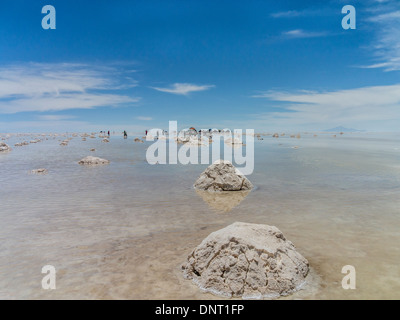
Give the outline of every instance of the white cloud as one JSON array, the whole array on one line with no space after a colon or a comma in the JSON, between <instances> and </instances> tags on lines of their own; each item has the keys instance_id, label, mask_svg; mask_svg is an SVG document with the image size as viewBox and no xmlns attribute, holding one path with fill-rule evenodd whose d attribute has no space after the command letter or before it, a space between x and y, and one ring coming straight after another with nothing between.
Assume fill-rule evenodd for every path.
<instances>
[{"instance_id":1,"label":"white cloud","mask_svg":"<svg viewBox=\"0 0 400 320\"><path fill-rule=\"evenodd\" d=\"M158 91L175 94L180 95L187 95L192 92L204 91L209 89L215 87L214 85L198 85L186 83L175 83L169 88L151 87L154 89Z\"/></svg>"},{"instance_id":2,"label":"white cloud","mask_svg":"<svg viewBox=\"0 0 400 320\"><path fill-rule=\"evenodd\" d=\"M80 64L68 64L64 63L56 64L45 64L31 63L17 66L15 65L0 68L0 113L15 113L29 111L55 111L73 109L88 109L105 106L116 106L128 103L136 102L140 98L120 94L115 91L135 87L136 83L133 79L123 85L116 79L115 74L118 74L118 69L107 67L96 67Z\"/></svg>"},{"instance_id":3,"label":"white cloud","mask_svg":"<svg viewBox=\"0 0 400 320\"><path fill-rule=\"evenodd\" d=\"M305 31L301 29L294 29L296 30L292 30L284 32L281 34L286 38L312 38L325 36L327 35L326 32L315 32Z\"/></svg>"},{"instance_id":4,"label":"white cloud","mask_svg":"<svg viewBox=\"0 0 400 320\"><path fill-rule=\"evenodd\" d=\"M375 31L374 42L371 46L377 61L377 62L367 66L363 66L363 68L382 68L386 71L396 71L400 70L400 5L399 1L387 0L389 1L378 1L378 4L374 4L373 9L370 9L371 15L368 22L373 24L373 27Z\"/></svg>"},{"instance_id":5,"label":"white cloud","mask_svg":"<svg viewBox=\"0 0 400 320\"><path fill-rule=\"evenodd\" d=\"M394 11L396 12L391 12L380 14L376 16L369 18L369 21L383 23L381 22L386 23L393 20L398 19L400 18L400 11Z\"/></svg>"},{"instance_id":6,"label":"white cloud","mask_svg":"<svg viewBox=\"0 0 400 320\"><path fill-rule=\"evenodd\" d=\"M319 16L326 15L335 14L335 11L332 11L330 7L326 7L324 8L309 8L302 10L291 10L285 11L275 12L271 14L271 17L276 18L288 18L305 17L316 16L321 17Z\"/></svg>"},{"instance_id":7,"label":"white cloud","mask_svg":"<svg viewBox=\"0 0 400 320\"><path fill-rule=\"evenodd\" d=\"M136 119L143 121L150 121L154 119L150 117L137 116L139 117L136 117Z\"/></svg>"},{"instance_id":8,"label":"white cloud","mask_svg":"<svg viewBox=\"0 0 400 320\"><path fill-rule=\"evenodd\" d=\"M288 10L290 11L285 11L273 13L270 15L275 18L288 18L297 17L305 14L304 13L304 12L299 11L295 10Z\"/></svg>"},{"instance_id":9,"label":"white cloud","mask_svg":"<svg viewBox=\"0 0 400 320\"><path fill-rule=\"evenodd\" d=\"M350 126L358 129L373 130L378 130L382 131L386 130L399 131L398 124L400 120L400 84L395 85L368 87L346 90L327 92L313 92L305 91L292 93L288 92L270 91L254 96L258 98L265 98L282 103L282 112L271 112L256 116L266 123L273 124L278 127L297 128L303 128L309 130L316 130L339 125Z\"/></svg>"},{"instance_id":10,"label":"white cloud","mask_svg":"<svg viewBox=\"0 0 400 320\"><path fill-rule=\"evenodd\" d=\"M41 115L37 117L39 120L50 121L56 121L65 120L74 119L75 117L76 116L64 115Z\"/></svg>"}]
</instances>

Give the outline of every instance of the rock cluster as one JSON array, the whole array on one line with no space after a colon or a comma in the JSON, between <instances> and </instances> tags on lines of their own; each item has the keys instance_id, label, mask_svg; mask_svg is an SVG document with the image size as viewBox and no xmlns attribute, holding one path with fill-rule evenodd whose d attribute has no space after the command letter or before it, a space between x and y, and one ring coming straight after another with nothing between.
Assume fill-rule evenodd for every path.
<instances>
[{"instance_id":1,"label":"rock cluster","mask_svg":"<svg viewBox=\"0 0 400 320\"><path fill-rule=\"evenodd\" d=\"M103 159L96 157L91 156L87 156L78 162L78 164L83 165L102 165L109 164L110 162L109 160Z\"/></svg>"},{"instance_id":2,"label":"rock cluster","mask_svg":"<svg viewBox=\"0 0 400 320\"><path fill-rule=\"evenodd\" d=\"M16 147L20 147L29 145L29 142L25 141L24 142L20 142L15 144L14 146Z\"/></svg>"},{"instance_id":3,"label":"rock cluster","mask_svg":"<svg viewBox=\"0 0 400 320\"><path fill-rule=\"evenodd\" d=\"M0 152L8 152L12 150L6 143L2 142L0 142Z\"/></svg>"}]
</instances>

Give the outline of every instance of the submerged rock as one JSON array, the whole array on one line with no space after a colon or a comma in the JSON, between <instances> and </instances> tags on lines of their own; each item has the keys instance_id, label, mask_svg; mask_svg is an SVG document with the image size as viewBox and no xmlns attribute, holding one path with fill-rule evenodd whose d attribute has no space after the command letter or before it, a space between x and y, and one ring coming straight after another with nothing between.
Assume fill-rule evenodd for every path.
<instances>
[{"instance_id":1,"label":"submerged rock","mask_svg":"<svg viewBox=\"0 0 400 320\"><path fill-rule=\"evenodd\" d=\"M110 142L109 139L105 138L101 141L105 143L109 143Z\"/></svg>"},{"instance_id":2,"label":"submerged rock","mask_svg":"<svg viewBox=\"0 0 400 320\"><path fill-rule=\"evenodd\" d=\"M230 137L232 138L228 138L223 142L229 145L244 145L241 139L234 137L235 138Z\"/></svg>"},{"instance_id":3,"label":"submerged rock","mask_svg":"<svg viewBox=\"0 0 400 320\"><path fill-rule=\"evenodd\" d=\"M194 185L196 189L212 191L232 191L249 190L253 189L253 186L249 180L236 168L228 161L218 160L204 171L197 180Z\"/></svg>"},{"instance_id":4,"label":"submerged rock","mask_svg":"<svg viewBox=\"0 0 400 320\"><path fill-rule=\"evenodd\" d=\"M4 142L0 142L0 152L8 152L13 150L5 143Z\"/></svg>"},{"instance_id":5,"label":"submerged rock","mask_svg":"<svg viewBox=\"0 0 400 320\"><path fill-rule=\"evenodd\" d=\"M305 284L309 269L309 263L296 249L292 242L287 240L279 229L273 226L252 224L237 222L227 227L212 233L197 247L191 252L186 261L182 266L184 277L192 280L204 291L228 297L257 298L268 297L273 298L288 295L298 290Z\"/></svg>"},{"instance_id":6,"label":"submerged rock","mask_svg":"<svg viewBox=\"0 0 400 320\"><path fill-rule=\"evenodd\" d=\"M110 162L109 160L103 159L96 157L90 156L88 156L78 162L78 164L83 165L102 165L109 164Z\"/></svg>"},{"instance_id":7,"label":"submerged rock","mask_svg":"<svg viewBox=\"0 0 400 320\"><path fill-rule=\"evenodd\" d=\"M138 138L136 138L135 137L134 142L143 143L144 143L144 141Z\"/></svg>"},{"instance_id":8,"label":"submerged rock","mask_svg":"<svg viewBox=\"0 0 400 320\"><path fill-rule=\"evenodd\" d=\"M198 137L190 137L188 141L183 143L186 145L189 146L204 146L205 144L202 140L197 138Z\"/></svg>"},{"instance_id":9,"label":"submerged rock","mask_svg":"<svg viewBox=\"0 0 400 320\"><path fill-rule=\"evenodd\" d=\"M31 171L31 174L47 174L48 172L48 170L43 168L39 169L36 169Z\"/></svg>"},{"instance_id":10,"label":"submerged rock","mask_svg":"<svg viewBox=\"0 0 400 320\"><path fill-rule=\"evenodd\" d=\"M67 140L63 140L60 144L60 146L68 146L70 139L65 139Z\"/></svg>"}]
</instances>

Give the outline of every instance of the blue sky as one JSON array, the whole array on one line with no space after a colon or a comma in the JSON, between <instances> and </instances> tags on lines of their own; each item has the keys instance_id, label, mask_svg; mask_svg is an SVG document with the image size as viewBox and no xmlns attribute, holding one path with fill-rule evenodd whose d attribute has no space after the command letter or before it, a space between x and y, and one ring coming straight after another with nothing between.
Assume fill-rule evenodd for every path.
<instances>
[{"instance_id":1,"label":"blue sky","mask_svg":"<svg viewBox=\"0 0 400 320\"><path fill-rule=\"evenodd\" d=\"M141 131L153 128L168 128L168 120L177 120L179 127L254 129L258 131L319 131L340 125L370 131L399 131L400 109L400 4L398 0L320 1L316 0L288 1L210 1L206 0L152 1L57 0L41 1L6 0L1 2L0 19L0 132L88 131L115 130ZM341 12L343 5L353 5L357 11L357 30L343 30L341 23L344 16ZM42 6L52 4L56 10L56 30L42 30Z\"/></svg>"}]
</instances>

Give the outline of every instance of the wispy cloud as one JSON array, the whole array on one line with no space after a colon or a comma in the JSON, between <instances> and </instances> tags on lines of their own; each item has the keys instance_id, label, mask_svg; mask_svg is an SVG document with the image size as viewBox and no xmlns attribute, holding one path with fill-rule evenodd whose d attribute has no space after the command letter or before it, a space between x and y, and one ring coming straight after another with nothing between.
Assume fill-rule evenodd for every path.
<instances>
[{"instance_id":1,"label":"wispy cloud","mask_svg":"<svg viewBox=\"0 0 400 320\"><path fill-rule=\"evenodd\" d=\"M67 120L76 118L75 116L65 115L41 115L37 117L39 120L48 121L56 121Z\"/></svg>"},{"instance_id":2,"label":"wispy cloud","mask_svg":"<svg viewBox=\"0 0 400 320\"><path fill-rule=\"evenodd\" d=\"M276 101L280 102L281 112L272 112L259 115L258 119L268 123L283 127L314 129L323 128L340 124L367 130L394 130L398 131L398 124L400 120L400 84L399 85L367 87L327 92L312 92L308 91L290 92L270 91L253 96L259 98L265 98L272 101Z\"/></svg>"},{"instance_id":3,"label":"wispy cloud","mask_svg":"<svg viewBox=\"0 0 400 320\"><path fill-rule=\"evenodd\" d=\"M327 35L327 33L325 32L317 32L305 31L301 29L294 29L296 30L285 31L287 32L282 32L282 35L283 37L288 39L293 38L309 38L322 37Z\"/></svg>"},{"instance_id":4,"label":"wispy cloud","mask_svg":"<svg viewBox=\"0 0 400 320\"><path fill-rule=\"evenodd\" d=\"M271 14L272 17L277 18L289 18L296 17L304 15L304 11L290 10L288 11L276 12Z\"/></svg>"},{"instance_id":5,"label":"wispy cloud","mask_svg":"<svg viewBox=\"0 0 400 320\"><path fill-rule=\"evenodd\" d=\"M176 83L174 84L168 88L154 87L150 87L158 91L175 94L178 95L187 95L193 92L196 92L208 90L216 86L212 85L198 85L187 83Z\"/></svg>"},{"instance_id":6,"label":"wispy cloud","mask_svg":"<svg viewBox=\"0 0 400 320\"><path fill-rule=\"evenodd\" d=\"M61 64L45 64L31 63L20 65L13 65L0 68L0 113L15 113L29 111L38 111L42 112L75 109L88 109L106 106L117 106L138 101L140 98L119 93L118 90L131 88L137 85L133 79L125 80L122 84L115 75L120 71L113 67L95 67L88 65L59 63Z\"/></svg>"},{"instance_id":7,"label":"wispy cloud","mask_svg":"<svg viewBox=\"0 0 400 320\"><path fill-rule=\"evenodd\" d=\"M367 22L372 23L375 31L375 36L371 48L373 51L377 61L375 63L365 66L361 66L364 68L382 68L386 71L400 71L400 2L397 0L388 0L386 1L375 1L373 8L369 10L371 15Z\"/></svg>"},{"instance_id":8,"label":"wispy cloud","mask_svg":"<svg viewBox=\"0 0 400 320\"><path fill-rule=\"evenodd\" d=\"M135 118L138 120L145 121L150 121L154 119L151 117L150 117L139 116Z\"/></svg>"},{"instance_id":9,"label":"wispy cloud","mask_svg":"<svg viewBox=\"0 0 400 320\"><path fill-rule=\"evenodd\" d=\"M317 16L319 17L323 15L328 15L337 14L337 10L332 9L332 7L327 6L325 7L320 7L318 8L314 7L301 10L290 10L271 13L270 16L274 18L289 18L306 17Z\"/></svg>"}]
</instances>

